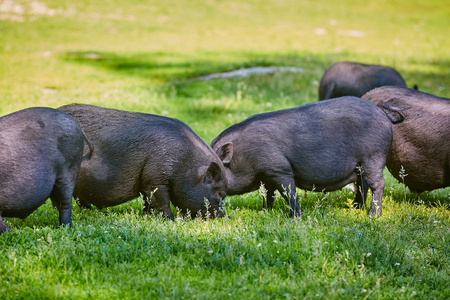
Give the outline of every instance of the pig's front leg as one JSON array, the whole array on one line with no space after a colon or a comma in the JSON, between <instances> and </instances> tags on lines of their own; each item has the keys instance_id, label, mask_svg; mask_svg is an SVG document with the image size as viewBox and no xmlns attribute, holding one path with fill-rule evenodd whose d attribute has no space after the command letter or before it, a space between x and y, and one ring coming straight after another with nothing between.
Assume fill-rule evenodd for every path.
<instances>
[{"instance_id":1,"label":"pig's front leg","mask_svg":"<svg viewBox=\"0 0 450 300\"><path fill-rule=\"evenodd\" d=\"M302 213L299 205L296 198L296 188L294 179L289 179L291 180L286 180L280 181L279 185L278 190L283 197L287 202L290 208L290 216L293 217L301 217Z\"/></svg>"},{"instance_id":2,"label":"pig's front leg","mask_svg":"<svg viewBox=\"0 0 450 300\"><path fill-rule=\"evenodd\" d=\"M170 198L169 187L166 185L158 185L150 187L143 192L144 196L144 214L148 214L152 209L156 209L157 211L162 212L164 217L168 218L173 221L174 217L170 205Z\"/></svg>"}]
</instances>

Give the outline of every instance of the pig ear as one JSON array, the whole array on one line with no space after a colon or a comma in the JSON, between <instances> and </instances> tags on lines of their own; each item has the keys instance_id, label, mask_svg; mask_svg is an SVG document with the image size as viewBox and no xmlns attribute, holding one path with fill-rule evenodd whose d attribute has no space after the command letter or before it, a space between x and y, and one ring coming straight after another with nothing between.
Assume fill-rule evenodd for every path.
<instances>
[{"instance_id":1,"label":"pig ear","mask_svg":"<svg viewBox=\"0 0 450 300\"><path fill-rule=\"evenodd\" d=\"M210 166L209 166L203 179L203 182L206 184L211 184L212 182L216 182L220 181L222 176L220 167L219 166L216 162L211 162Z\"/></svg>"},{"instance_id":2,"label":"pig ear","mask_svg":"<svg viewBox=\"0 0 450 300\"><path fill-rule=\"evenodd\" d=\"M223 163L225 165L229 164L232 158L233 154L233 144L230 142L219 147L216 152L220 159Z\"/></svg>"},{"instance_id":3,"label":"pig ear","mask_svg":"<svg viewBox=\"0 0 450 300\"><path fill-rule=\"evenodd\" d=\"M390 105L385 104L380 107L387 115L393 124L401 123L406 117L406 115L402 112L400 108Z\"/></svg>"}]
</instances>

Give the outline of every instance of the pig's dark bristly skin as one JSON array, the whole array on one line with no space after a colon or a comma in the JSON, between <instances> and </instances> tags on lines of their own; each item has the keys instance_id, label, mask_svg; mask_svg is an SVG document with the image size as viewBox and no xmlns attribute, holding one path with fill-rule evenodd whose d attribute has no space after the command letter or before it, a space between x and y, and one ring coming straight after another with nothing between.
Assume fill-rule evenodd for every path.
<instances>
[{"instance_id":1,"label":"pig's dark bristly skin","mask_svg":"<svg viewBox=\"0 0 450 300\"><path fill-rule=\"evenodd\" d=\"M439 97L412 89L396 87L380 87L365 94L363 98L372 102L385 111L394 123L393 127L394 137L386 165L393 176L398 180L405 183L412 191L421 192L450 186L450 99ZM407 176L401 179L400 172L402 165Z\"/></svg>"},{"instance_id":2,"label":"pig's dark bristly skin","mask_svg":"<svg viewBox=\"0 0 450 300\"><path fill-rule=\"evenodd\" d=\"M144 214L154 209L163 212L164 217L175 219L170 208L170 202L185 213L189 210L194 217L199 211L206 215L205 198L209 201L211 215L223 216L221 210L221 199L225 197L226 180L223 175L224 167L214 151L206 144L185 124L175 119L148 114L123 111L88 105L75 104L58 108L74 117L88 135L94 145L95 150L90 160L83 161L73 196L80 199L80 204L87 207L93 204L100 208L117 205L136 198L142 193L144 200Z\"/></svg>"},{"instance_id":3,"label":"pig's dark bristly skin","mask_svg":"<svg viewBox=\"0 0 450 300\"><path fill-rule=\"evenodd\" d=\"M40 206L50 197L53 205L59 210L59 218L60 224L71 225L71 213L72 195L83 154L83 147L86 137L79 125L72 117L55 109L36 107L16 112L0 118L0 233L10 230L1 217L14 217L25 218Z\"/></svg>"},{"instance_id":4,"label":"pig's dark bristly skin","mask_svg":"<svg viewBox=\"0 0 450 300\"><path fill-rule=\"evenodd\" d=\"M323 100L345 96L353 96L360 97L369 91L377 87L389 85L396 86L406 87L406 84L400 74L395 70L389 67L378 65L370 65L351 62L339 62L332 65L326 70L319 83L319 100Z\"/></svg>"},{"instance_id":5,"label":"pig's dark bristly skin","mask_svg":"<svg viewBox=\"0 0 450 300\"><path fill-rule=\"evenodd\" d=\"M266 207L272 208L274 200L274 193L277 189L286 200L291 209L291 215L301 215L301 211L296 199L295 186L305 190L330 191L339 189L351 182L356 182L361 189L357 187L356 202L359 207L364 204L369 186L373 194L370 214L380 215L382 196L385 183L382 175L392 138L392 124L383 111L368 101L354 97L342 97L342 98L318 102L290 109L256 115L223 131L212 143L212 147L223 161L228 182L227 195L233 195L254 191L263 183L268 191Z\"/></svg>"}]
</instances>

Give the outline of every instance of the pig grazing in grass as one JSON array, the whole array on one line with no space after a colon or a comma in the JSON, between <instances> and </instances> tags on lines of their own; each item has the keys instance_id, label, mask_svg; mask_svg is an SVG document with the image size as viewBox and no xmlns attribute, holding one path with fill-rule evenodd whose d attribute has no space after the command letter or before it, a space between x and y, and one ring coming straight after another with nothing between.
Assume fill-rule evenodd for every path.
<instances>
[{"instance_id":1,"label":"pig grazing in grass","mask_svg":"<svg viewBox=\"0 0 450 300\"><path fill-rule=\"evenodd\" d=\"M53 204L59 211L59 218L60 224L71 225L71 213L72 195L83 155L84 142L87 138L78 123L70 116L60 111L50 108L36 107L19 111L0 118L0 233L10 230L1 217L14 217L25 218L40 206L50 197Z\"/></svg>"},{"instance_id":2,"label":"pig grazing in grass","mask_svg":"<svg viewBox=\"0 0 450 300\"><path fill-rule=\"evenodd\" d=\"M170 203L185 213L190 212L193 217L200 211L204 215L208 213L212 216L223 216L221 209L222 200L225 196L226 182L223 165L214 151L205 143L186 125L180 121L166 117L79 104L74 104L58 108L75 118L90 138L96 150L90 160L83 161L73 195L79 199L81 204L88 207L93 204L100 208L117 205L136 198L142 193L144 200L144 213L154 209L163 213L166 218L174 219Z\"/></svg>"},{"instance_id":3,"label":"pig grazing in grass","mask_svg":"<svg viewBox=\"0 0 450 300\"><path fill-rule=\"evenodd\" d=\"M263 183L268 191L266 207L272 208L276 189L284 197L291 209L291 215L301 215L301 211L296 199L296 187L307 190L326 191L337 190L352 182L357 182L356 204L361 207L365 201L369 186L373 194L370 215L380 215L382 196L385 183L382 175L392 138L392 124L384 112L370 102L354 97L342 97L342 98L318 102L289 109L255 115L223 131L212 143L212 147L223 161L228 181L227 195L233 195L254 191Z\"/></svg>"},{"instance_id":4,"label":"pig grazing in grass","mask_svg":"<svg viewBox=\"0 0 450 300\"><path fill-rule=\"evenodd\" d=\"M380 87L367 93L362 97L381 107L394 122L393 129L394 134L389 156L386 165L393 176L398 180L405 183L412 191L421 192L450 186L450 99L439 97L412 89L397 87Z\"/></svg>"},{"instance_id":5,"label":"pig grazing in grass","mask_svg":"<svg viewBox=\"0 0 450 300\"><path fill-rule=\"evenodd\" d=\"M330 66L325 72L320 81L319 88L319 100L322 100L344 96L353 96L360 97L369 91L377 87L389 85L406 87L406 84L400 74L395 70L389 67L378 65L370 65L351 62L339 62Z\"/></svg>"}]
</instances>

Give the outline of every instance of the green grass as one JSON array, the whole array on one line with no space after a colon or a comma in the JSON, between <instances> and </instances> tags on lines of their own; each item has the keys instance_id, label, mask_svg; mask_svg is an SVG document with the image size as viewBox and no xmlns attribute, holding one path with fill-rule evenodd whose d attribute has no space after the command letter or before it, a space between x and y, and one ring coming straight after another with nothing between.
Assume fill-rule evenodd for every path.
<instances>
[{"instance_id":1,"label":"green grass","mask_svg":"<svg viewBox=\"0 0 450 300\"><path fill-rule=\"evenodd\" d=\"M36 1L45 6L33 7L28 0L14 0L23 10L19 13L7 9L8 0L0 2L0 116L30 106L58 106L76 102L165 115L183 120L208 142L229 126L257 113L301 105L317 100L318 82L326 67L337 61L349 60L393 66L402 74L408 86L418 84L420 90L449 98L450 55L449 50L450 6L444 1L256 1L134 1ZM5 220L13 231L0 237L0 298L55 299L159 298L300 299L366 298L371 299L449 299L450 265L450 188L416 195L410 192L385 171L387 183L383 199L383 215L379 218L367 218L367 211L350 210L353 193L346 189L328 194L299 191L304 219L289 219L284 200L278 196L273 211L261 211L262 199L258 192L226 198L228 218L219 220L190 220L179 216L174 223L156 216L142 217L142 198L108 209L87 211L73 205L73 228L58 228L58 212L51 208L50 201L24 220L9 218ZM197 76L254 66L292 66L303 68L303 73L285 73L206 81L197 80Z\"/></svg>"}]
</instances>

